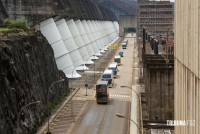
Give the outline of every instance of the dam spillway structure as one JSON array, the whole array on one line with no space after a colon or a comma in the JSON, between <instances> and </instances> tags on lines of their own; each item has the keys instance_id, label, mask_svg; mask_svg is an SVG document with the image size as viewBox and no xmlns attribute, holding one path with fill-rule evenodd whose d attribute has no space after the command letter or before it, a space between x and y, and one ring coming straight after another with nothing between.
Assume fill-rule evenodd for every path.
<instances>
[{"instance_id":1,"label":"dam spillway structure","mask_svg":"<svg viewBox=\"0 0 200 134\"><path fill-rule=\"evenodd\" d=\"M81 75L77 73L74 69L75 68L68 51L64 43L60 34L54 21L53 18L50 18L40 23L40 28L39 28L42 34L46 37L47 41L51 44L52 47L54 52L54 56L56 60L56 64L57 64L59 70L61 70L65 73L66 77L71 78L75 77L76 78L81 77Z\"/></svg>"},{"instance_id":2,"label":"dam spillway structure","mask_svg":"<svg viewBox=\"0 0 200 134\"><path fill-rule=\"evenodd\" d=\"M83 41L79 32L75 23L73 19L69 20L67 22L69 29L76 44L78 48L82 58L84 62L85 64L90 56L88 50L87 50Z\"/></svg>"},{"instance_id":3,"label":"dam spillway structure","mask_svg":"<svg viewBox=\"0 0 200 134\"><path fill-rule=\"evenodd\" d=\"M76 70L85 70L89 69L84 65L84 62L79 51L77 46L76 45L69 29L66 23L65 19L60 19L62 20L56 21L56 23L57 27L65 44L66 47L69 52L69 54L72 60L74 67L76 67Z\"/></svg>"},{"instance_id":4,"label":"dam spillway structure","mask_svg":"<svg viewBox=\"0 0 200 134\"><path fill-rule=\"evenodd\" d=\"M97 59L106 51L108 46L112 43L116 42L118 38L117 22L108 21L84 20L78 20L74 21L73 19L68 20L62 19L56 21L56 23L52 17L40 23L40 30L47 40L51 45L54 51L54 55L58 69L62 70L68 78L78 78L82 76L76 71L80 70L84 71L88 69L84 64L93 64L93 59Z\"/></svg>"},{"instance_id":5,"label":"dam spillway structure","mask_svg":"<svg viewBox=\"0 0 200 134\"><path fill-rule=\"evenodd\" d=\"M94 62L93 63L92 58L94 54L94 52L90 45L90 42L85 31L85 29L84 29L82 24L80 20L76 20L75 23L80 36L83 42L83 44L85 47L88 53L88 56L85 62L85 64L93 64Z\"/></svg>"}]
</instances>

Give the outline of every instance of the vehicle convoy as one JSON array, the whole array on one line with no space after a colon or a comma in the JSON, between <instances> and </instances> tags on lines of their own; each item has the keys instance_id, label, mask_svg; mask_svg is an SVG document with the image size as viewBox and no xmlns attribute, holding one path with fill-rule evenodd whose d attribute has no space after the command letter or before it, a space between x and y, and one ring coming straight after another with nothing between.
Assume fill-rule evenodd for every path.
<instances>
[{"instance_id":1,"label":"vehicle convoy","mask_svg":"<svg viewBox=\"0 0 200 134\"><path fill-rule=\"evenodd\" d=\"M118 77L117 76L118 69L117 66L117 62L115 62L111 63L108 67L108 69L113 71L114 78Z\"/></svg>"},{"instance_id":2,"label":"vehicle convoy","mask_svg":"<svg viewBox=\"0 0 200 134\"><path fill-rule=\"evenodd\" d=\"M105 70L101 78L102 81L108 81L108 85L109 87L113 87L114 82L114 78L113 71L111 70Z\"/></svg>"},{"instance_id":3,"label":"vehicle convoy","mask_svg":"<svg viewBox=\"0 0 200 134\"><path fill-rule=\"evenodd\" d=\"M109 99L109 92L107 87L108 85L108 81L98 81L96 85L96 101L98 104L101 103L108 103Z\"/></svg>"}]
</instances>

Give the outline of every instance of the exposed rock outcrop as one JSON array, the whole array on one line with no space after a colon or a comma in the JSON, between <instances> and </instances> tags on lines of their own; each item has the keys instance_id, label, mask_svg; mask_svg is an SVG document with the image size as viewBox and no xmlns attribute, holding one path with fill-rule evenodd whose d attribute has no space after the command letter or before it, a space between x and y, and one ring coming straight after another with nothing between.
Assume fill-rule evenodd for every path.
<instances>
[{"instance_id":1,"label":"exposed rock outcrop","mask_svg":"<svg viewBox=\"0 0 200 134\"><path fill-rule=\"evenodd\" d=\"M26 134L35 133L37 129L44 121L48 114L47 99L48 90L51 84L56 81L60 79L65 79L65 81L60 83L55 84L50 90L49 101L51 104L68 92L68 81L63 72L58 70L55 61L52 48L51 47L46 40L40 33L37 32L31 35L10 37L7 39L1 39L0 42L0 134L10 134L21 133ZM25 105L37 101L41 101L41 103L27 106Z\"/></svg>"}]
</instances>

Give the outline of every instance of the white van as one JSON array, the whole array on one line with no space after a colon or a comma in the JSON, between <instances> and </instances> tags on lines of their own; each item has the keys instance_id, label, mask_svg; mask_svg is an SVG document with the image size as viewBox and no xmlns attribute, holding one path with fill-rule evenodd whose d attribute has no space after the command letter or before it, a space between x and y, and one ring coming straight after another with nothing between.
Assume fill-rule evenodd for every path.
<instances>
[{"instance_id":1,"label":"white van","mask_svg":"<svg viewBox=\"0 0 200 134\"><path fill-rule=\"evenodd\" d=\"M101 78L101 80L105 81L109 81L108 82L109 87L112 87L114 83L114 79L113 76L114 78L113 71L111 70L105 70Z\"/></svg>"},{"instance_id":2,"label":"white van","mask_svg":"<svg viewBox=\"0 0 200 134\"><path fill-rule=\"evenodd\" d=\"M126 49L127 47L127 43L123 42L122 44L121 42L122 48L122 49Z\"/></svg>"},{"instance_id":3,"label":"white van","mask_svg":"<svg viewBox=\"0 0 200 134\"><path fill-rule=\"evenodd\" d=\"M123 42L124 43L128 43L128 39L124 39Z\"/></svg>"},{"instance_id":4,"label":"white van","mask_svg":"<svg viewBox=\"0 0 200 134\"><path fill-rule=\"evenodd\" d=\"M108 67L108 69L113 71L114 78L118 77L117 76L118 69L117 66L117 62L115 62L111 63Z\"/></svg>"}]
</instances>

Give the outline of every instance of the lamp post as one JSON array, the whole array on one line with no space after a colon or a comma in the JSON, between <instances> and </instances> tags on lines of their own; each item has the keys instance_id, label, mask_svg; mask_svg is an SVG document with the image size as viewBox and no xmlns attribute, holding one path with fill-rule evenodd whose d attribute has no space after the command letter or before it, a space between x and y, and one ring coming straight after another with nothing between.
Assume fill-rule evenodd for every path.
<instances>
[{"instance_id":1,"label":"lamp post","mask_svg":"<svg viewBox=\"0 0 200 134\"><path fill-rule=\"evenodd\" d=\"M87 89L89 85L88 86L87 79L87 72L85 72L86 78L85 86L86 88L86 95L84 96L87 96ZM86 59L86 65L88 61L92 56L94 56L94 60L96 55L95 54L93 55L88 57L87 61ZM95 61L94 64L95 66Z\"/></svg>"},{"instance_id":2,"label":"lamp post","mask_svg":"<svg viewBox=\"0 0 200 134\"><path fill-rule=\"evenodd\" d=\"M95 83L95 61L94 63L94 85ZM95 56L94 57L95 59Z\"/></svg>"},{"instance_id":3,"label":"lamp post","mask_svg":"<svg viewBox=\"0 0 200 134\"><path fill-rule=\"evenodd\" d=\"M41 101L37 101L29 103L22 107L20 111L17 116L17 125L19 128L19 118L22 111L29 106L32 105L41 103ZM18 132L19 134L18 129L16 133L18 134Z\"/></svg>"},{"instance_id":4,"label":"lamp post","mask_svg":"<svg viewBox=\"0 0 200 134\"><path fill-rule=\"evenodd\" d=\"M75 66L72 71L72 79L73 77L73 73L76 68L80 66L84 66L84 64L80 64L80 65ZM71 101L71 115L73 118L73 101ZM71 82L71 89L70 87L71 90L70 91L72 96L72 94L73 82Z\"/></svg>"},{"instance_id":5,"label":"lamp post","mask_svg":"<svg viewBox=\"0 0 200 134\"><path fill-rule=\"evenodd\" d=\"M95 61L94 63L94 85L95 83ZM100 56L98 53L97 56L99 55L100 57L102 55L100 51L102 50L100 48L99 50ZM95 59L95 57L97 55L93 55ZM97 53L99 52L97 51L96 51Z\"/></svg>"},{"instance_id":6,"label":"lamp post","mask_svg":"<svg viewBox=\"0 0 200 134\"><path fill-rule=\"evenodd\" d=\"M63 79L59 80L58 80L52 83L48 90L47 99L47 106L48 106L49 100L49 92L52 86L57 83L62 82L65 80ZM48 107L48 127L47 134L51 134L51 132L49 130L49 124L50 112L50 108Z\"/></svg>"},{"instance_id":7,"label":"lamp post","mask_svg":"<svg viewBox=\"0 0 200 134\"><path fill-rule=\"evenodd\" d=\"M127 86L119 86L122 88L128 88L132 90L133 91L135 91L133 92L137 95L139 102L140 100L140 98L138 93L133 89Z\"/></svg>"},{"instance_id":8,"label":"lamp post","mask_svg":"<svg viewBox=\"0 0 200 134\"><path fill-rule=\"evenodd\" d=\"M132 119L118 113L116 113L116 116L120 118L124 118L131 121L132 122L136 125L140 132L140 134L142 134L141 128L139 127L137 123L132 120Z\"/></svg>"},{"instance_id":9,"label":"lamp post","mask_svg":"<svg viewBox=\"0 0 200 134\"><path fill-rule=\"evenodd\" d=\"M119 86L122 88L126 88L130 89L137 95L139 103L139 109L140 113L141 123L142 134L143 134L143 126L142 113L141 115L142 111L141 102L140 96L133 88L126 86Z\"/></svg>"}]
</instances>

